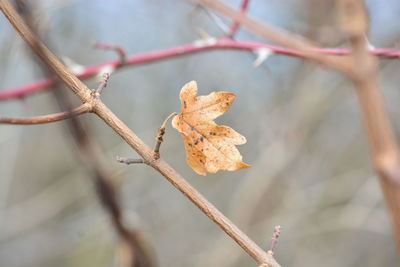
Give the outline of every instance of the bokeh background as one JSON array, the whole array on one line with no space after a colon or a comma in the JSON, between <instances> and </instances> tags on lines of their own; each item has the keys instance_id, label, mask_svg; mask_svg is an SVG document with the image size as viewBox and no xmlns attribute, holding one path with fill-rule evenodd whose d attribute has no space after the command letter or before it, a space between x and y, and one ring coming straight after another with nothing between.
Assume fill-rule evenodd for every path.
<instances>
[{"instance_id":1,"label":"bokeh background","mask_svg":"<svg viewBox=\"0 0 400 267\"><path fill-rule=\"evenodd\" d=\"M187 167L183 143L178 133L169 125L161 155L190 182L256 242L267 250L274 225L282 225L282 233L274 254L282 266L400 266L386 209L375 173L372 169L358 104L351 84L340 74L312 63L291 57L272 54L259 68L251 67L256 55L241 51L210 51L148 64L131 66L113 73L103 96L103 101L148 144L152 146L157 129L168 114L180 110L179 93L181 86L191 80L197 80L201 95L223 89L237 94L233 107L216 121L231 126L247 137L248 143L238 148L252 168L235 172L221 172L203 178ZM96 196L91 178L79 158L75 145L64 122L43 125L29 126L0 125L0 265L9 267L26 266L112 266L115 261L117 238ZM136 157L136 153L99 119L93 115L83 115L83 119L91 134L91 138L100 146L109 166L120 179L122 203L129 225L142 233L159 266L258 266L254 261L159 174L145 165L125 166L114 161L116 156ZM167 1L157 0L145 1L40 0L32 2L47 39L57 54L84 66L116 58L114 53L92 49L94 41L119 44L130 54L160 49L193 42L199 39L198 28L215 37L225 34L206 11L185 0ZM325 47L347 46L335 24L334 1L302 0L252 0L248 13L267 22L312 39ZM29 50L4 17L0 15L0 89L20 85L43 77ZM371 23L369 41L376 47L398 47L400 39L400 2L396 0L368 0ZM399 60L380 59L380 79L388 110L398 137L400 128ZM0 114L11 116L35 116L59 111L53 95L43 91L21 100L0 101ZM241 28L236 38L266 42ZM97 88L97 80L85 80L90 87ZM240 0L225 1L236 8L240 5ZM222 19L229 27L230 21Z\"/></svg>"}]
</instances>

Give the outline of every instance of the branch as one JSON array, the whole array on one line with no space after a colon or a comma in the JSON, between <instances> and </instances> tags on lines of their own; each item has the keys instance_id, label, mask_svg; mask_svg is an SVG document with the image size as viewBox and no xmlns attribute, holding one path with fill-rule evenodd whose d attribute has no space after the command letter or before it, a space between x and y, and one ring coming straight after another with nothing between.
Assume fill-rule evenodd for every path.
<instances>
[{"instance_id":1,"label":"branch","mask_svg":"<svg viewBox=\"0 0 400 267\"><path fill-rule=\"evenodd\" d=\"M240 24L238 21L235 21L231 26L230 31L228 35L229 38L233 38L237 31L238 31ZM243 14L247 11L249 4L250 0L243 0L240 8L240 12Z\"/></svg>"},{"instance_id":2,"label":"branch","mask_svg":"<svg viewBox=\"0 0 400 267\"><path fill-rule=\"evenodd\" d=\"M0 123L5 124L15 124L28 125L43 124L60 121L63 120L86 113L92 112L92 108L90 104L85 103L74 109L70 111L68 111L52 114L27 118L23 118L5 117L0 116Z\"/></svg>"},{"instance_id":3,"label":"branch","mask_svg":"<svg viewBox=\"0 0 400 267\"><path fill-rule=\"evenodd\" d=\"M312 42L306 39L285 31L266 24L263 22L237 11L231 7L218 0L191 0L199 4L200 4L228 17L257 34L267 39L285 47L295 50L301 53L304 58L314 61L335 69L339 71L347 73L351 70L351 64L346 58L342 58L335 56L330 56L323 53L316 53L316 50L319 50Z\"/></svg>"},{"instance_id":4,"label":"branch","mask_svg":"<svg viewBox=\"0 0 400 267\"><path fill-rule=\"evenodd\" d=\"M192 0L239 22L243 26L260 35L281 45L301 52L303 57L326 65L342 72L352 80L356 88L363 115L375 168L380 176L381 185L391 214L399 251L400 249L400 152L390 123L384 107L383 97L378 89L377 68L377 59L370 54L366 40L367 26L368 22L363 1L357 0L338 0L342 13L341 20L343 32L347 32L353 49L352 57L346 58L341 58L329 56L319 53L315 53L316 48L309 41L265 24L240 12L236 11L218 0ZM388 55L395 55L399 53L391 51Z\"/></svg>"},{"instance_id":5,"label":"branch","mask_svg":"<svg viewBox=\"0 0 400 267\"><path fill-rule=\"evenodd\" d=\"M104 162L102 153L97 150L97 146L90 137L81 120L77 117L71 117L67 124L69 129L78 148L78 153L83 161L85 162L85 166L90 172L97 190L96 191L97 195L100 200L103 207L108 214L112 222L114 229L118 235L120 240L120 244L118 250L120 251L117 265L121 266L140 267L152 267L154 264L148 247L144 244L144 240L139 232L128 227L124 221L123 211L119 201L118 184L113 171L108 169ZM32 32L40 37L39 26L32 13L33 7L21 0L17 0L18 10L24 17ZM66 91L61 87L61 83L57 83L52 92L62 110L72 111L72 103L69 98ZM102 81L98 87L98 89L91 92L93 100L99 99L103 88L107 85L109 75L105 73ZM53 70L46 64L40 64L43 72L53 76ZM34 45L35 49L41 50L42 48L38 42L38 37L34 41ZM47 51L41 51L43 54Z\"/></svg>"},{"instance_id":6,"label":"branch","mask_svg":"<svg viewBox=\"0 0 400 267\"><path fill-rule=\"evenodd\" d=\"M170 58L197 53L206 51L217 50L237 50L252 51L262 48L266 48L273 51L275 54L279 54L296 57L304 57L301 52L288 48L261 43L247 41L233 40L226 38L222 38L211 44L205 43L201 45L194 43L187 44L170 48L149 52L137 54L127 57L126 63L123 65L120 64L120 60L114 60L86 67L84 70L76 75L79 79L86 79L97 75L102 69L109 68L116 70L124 66L148 63ZM55 85L56 79L45 79L13 88L7 88L0 91L0 101L3 100L18 98L50 88ZM400 51L395 49L387 48L377 48L370 51L369 53L386 58L400 58ZM313 48L312 51L328 55L334 55L341 56L348 55L350 51L347 49L329 48L325 49L321 48Z\"/></svg>"},{"instance_id":7,"label":"branch","mask_svg":"<svg viewBox=\"0 0 400 267\"><path fill-rule=\"evenodd\" d=\"M372 157L374 162L374 166L380 178L381 185L392 219L394 230L399 252L400 252L400 154L398 146L392 127L385 109L384 100L382 95L378 88L378 60L368 52L368 45L366 37L368 26L368 18L365 5L363 1L355 0L338 0L338 8L340 13L339 22L342 30L348 37L353 49L351 57L353 68L352 75L349 75L355 87L361 108Z\"/></svg>"},{"instance_id":8,"label":"branch","mask_svg":"<svg viewBox=\"0 0 400 267\"><path fill-rule=\"evenodd\" d=\"M163 141L163 137L166 131L166 125L169 119L170 119L177 115L177 113L175 112L173 112L166 118L160 127L157 134L156 138L156 142L154 150L154 156L157 160L160 156L160 152L159 152L161 144Z\"/></svg>"},{"instance_id":9,"label":"branch","mask_svg":"<svg viewBox=\"0 0 400 267\"><path fill-rule=\"evenodd\" d=\"M125 51L121 46L97 42L94 45L95 48L106 50L112 50L116 52L119 56L119 65L123 65L126 64L127 60L127 56Z\"/></svg>"},{"instance_id":10,"label":"branch","mask_svg":"<svg viewBox=\"0 0 400 267\"><path fill-rule=\"evenodd\" d=\"M206 199L166 162L161 157L157 160L153 159L154 154L153 150L146 145L114 114L99 100L93 102L93 112L99 116L104 121L117 133L152 167L159 172L198 207L199 209L219 226L247 252L252 257L260 264L267 264L272 267L278 267L279 265L274 258L258 246ZM44 44L39 41L29 29L10 3L6 0L0 0L0 8L4 14L16 30L32 49L44 62L51 69L57 74L62 81L66 83L75 94L85 103L90 101L91 90L72 74L55 56Z\"/></svg>"}]
</instances>

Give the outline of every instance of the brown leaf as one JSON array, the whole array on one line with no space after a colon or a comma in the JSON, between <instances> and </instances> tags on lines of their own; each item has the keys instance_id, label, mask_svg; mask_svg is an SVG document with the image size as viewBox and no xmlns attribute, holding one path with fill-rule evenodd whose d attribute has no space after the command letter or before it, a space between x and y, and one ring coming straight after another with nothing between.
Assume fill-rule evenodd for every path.
<instances>
[{"instance_id":1,"label":"brown leaf","mask_svg":"<svg viewBox=\"0 0 400 267\"><path fill-rule=\"evenodd\" d=\"M181 114L175 116L172 122L173 127L182 133L187 154L187 162L199 175L206 175L208 172L215 173L219 170L225 170L232 171L251 167L242 162L242 157L235 145L246 144L246 138L227 126L219 126L213 120L221 115L230 108L235 98L235 94L227 92L214 92L205 96L197 96L197 84L194 80L183 86L180 93L180 97L182 105Z\"/></svg>"}]
</instances>

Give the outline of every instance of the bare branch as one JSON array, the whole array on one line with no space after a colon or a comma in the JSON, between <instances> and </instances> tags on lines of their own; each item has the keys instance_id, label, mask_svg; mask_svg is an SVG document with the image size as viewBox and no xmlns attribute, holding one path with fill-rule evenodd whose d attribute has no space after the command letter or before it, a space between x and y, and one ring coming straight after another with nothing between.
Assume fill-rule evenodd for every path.
<instances>
[{"instance_id":1,"label":"bare branch","mask_svg":"<svg viewBox=\"0 0 400 267\"><path fill-rule=\"evenodd\" d=\"M63 120L86 113L90 112L92 111L92 107L90 104L86 103L78 107L69 111L46 115L26 118L5 117L1 116L0 117L0 123L5 124L15 124L28 125L43 124L60 121Z\"/></svg>"},{"instance_id":2,"label":"bare branch","mask_svg":"<svg viewBox=\"0 0 400 267\"><path fill-rule=\"evenodd\" d=\"M237 31L238 31L240 24L238 21L235 21L232 25L230 29L230 31L228 35L229 38L233 38ZM243 14L247 11L250 1L251 0L242 0L242 3L240 8L240 12Z\"/></svg>"},{"instance_id":3,"label":"bare branch","mask_svg":"<svg viewBox=\"0 0 400 267\"><path fill-rule=\"evenodd\" d=\"M205 198L166 162L161 158L157 160L153 159L154 151L146 145L106 106L99 100L93 102L93 112L99 116L104 121L117 133L152 167L159 172L170 182L187 197L206 215L219 226L233 239L254 259L260 264L264 263L271 267L277 267L279 265L272 256L267 253L257 245ZM87 102L90 100L91 90L87 87L68 70L43 43L40 42L29 29L10 3L6 0L0 0L0 8L10 22L21 36L29 45L36 54L59 76L61 80L67 84L76 95L80 98L82 102ZM39 50L36 44L39 44Z\"/></svg>"}]
</instances>

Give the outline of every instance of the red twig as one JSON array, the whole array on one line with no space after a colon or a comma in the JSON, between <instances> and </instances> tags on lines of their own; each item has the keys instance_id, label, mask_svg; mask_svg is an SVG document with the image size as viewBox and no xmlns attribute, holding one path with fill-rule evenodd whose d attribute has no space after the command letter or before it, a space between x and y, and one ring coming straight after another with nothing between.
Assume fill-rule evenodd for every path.
<instances>
[{"instance_id":1,"label":"red twig","mask_svg":"<svg viewBox=\"0 0 400 267\"><path fill-rule=\"evenodd\" d=\"M239 22L235 21L232 25L230 29L230 31L228 35L229 38L233 38L239 28L240 24ZM250 0L243 0L240 9L240 11L243 15L247 10L249 5Z\"/></svg>"},{"instance_id":2,"label":"red twig","mask_svg":"<svg viewBox=\"0 0 400 267\"><path fill-rule=\"evenodd\" d=\"M109 44L98 42L93 45L96 48L106 50L112 50L118 53L120 60L120 65L124 65L127 61L127 58L126 51L121 47L122 46Z\"/></svg>"},{"instance_id":3,"label":"red twig","mask_svg":"<svg viewBox=\"0 0 400 267\"><path fill-rule=\"evenodd\" d=\"M255 50L261 48L271 49L276 54L280 54L297 57L302 57L302 53L295 50L273 45L255 42L234 40L227 38L222 38L210 44L205 43L200 45L197 43L192 43L165 49L149 52L137 54L128 57L125 66L130 65L134 65L148 63L169 58L211 50L224 49L242 50L249 51ZM0 100L14 99L47 89L54 85L56 81L53 79L45 79L43 80L34 82L20 86L5 89L0 92ZM119 60L113 60L98 64L92 65L85 68L81 73L77 74L77 77L81 79L86 79L94 76L105 67L109 67L117 69L122 67ZM386 58L400 58L400 50L389 48L376 48L369 51L374 55ZM349 49L329 48L315 48L314 51L317 52L332 55L349 55Z\"/></svg>"}]
</instances>

